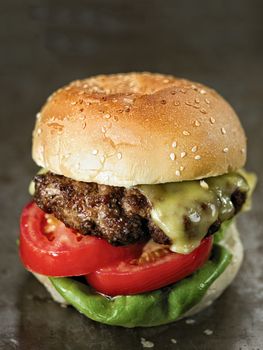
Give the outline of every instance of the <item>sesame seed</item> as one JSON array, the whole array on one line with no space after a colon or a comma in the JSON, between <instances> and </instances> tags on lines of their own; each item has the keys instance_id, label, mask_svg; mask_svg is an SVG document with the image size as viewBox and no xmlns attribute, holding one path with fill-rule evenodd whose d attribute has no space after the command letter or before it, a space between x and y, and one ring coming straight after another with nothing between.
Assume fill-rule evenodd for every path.
<instances>
[{"instance_id":1,"label":"sesame seed","mask_svg":"<svg viewBox=\"0 0 263 350\"><path fill-rule=\"evenodd\" d=\"M199 155L197 155L193 158L196 160L200 160L201 158L201 156Z\"/></svg>"},{"instance_id":2,"label":"sesame seed","mask_svg":"<svg viewBox=\"0 0 263 350\"><path fill-rule=\"evenodd\" d=\"M185 130L183 131L183 135L187 136L191 135L189 134L191 133Z\"/></svg>"},{"instance_id":3,"label":"sesame seed","mask_svg":"<svg viewBox=\"0 0 263 350\"><path fill-rule=\"evenodd\" d=\"M133 103L133 99L129 98L125 98L127 97L123 98L123 102L126 104L132 104Z\"/></svg>"},{"instance_id":4,"label":"sesame seed","mask_svg":"<svg viewBox=\"0 0 263 350\"><path fill-rule=\"evenodd\" d=\"M222 134L226 134L226 131L224 127L222 127L221 130Z\"/></svg>"},{"instance_id":5,"label":"sesame seed","mask_svg":"<svg viewBox=\"0 0 263 350\"><path fill-rule=\"evenodd\" d=\"M210 104L210 102L206 97L205 102L208 104Z\"/></svg>"},{"instance_id":6,"label":"sesame seed","mask_svg":"<svg viewBox=\"0 0 263 350\"><path fill-rule=\"evenodd\" d=\"M245 154L243 153L245 153L245 149L243 147L241 150L241 153Z\"/></svg>"},{"instance_id":7,"label":"sesame seed","mask_svg":"<svg viewBox=\"0 0 263 350\"><path fill-rule=\"evenodd\" d=\"M200 126L200 123L197 119L195 122L195 126L198 126L196 127Z\"/></svg>"},{"instance_id":8,"label":"sesame seed","mask_svg":"<svg viewBox=\"0 0 263 350\"><path fill-rule=\"evenodd\" d=\"M225 147L223 150L224 153L227 153L229 151L228 147Z\"/></svg>"},{"instance_id":9,"label":"sesame seed","mask_svg":"<svg viewBox=\"0 0 263 350\"><path fill-rule=\"evenodd\" d=\"M182 88L183 89L178 90L181 92L185 94L186 92L186 90Z\"/></svg>"},{"instance_id":10,"label":"sesame seed","mask_svg":"<svg viewBox=\"0 0 263 350\"><path fill-rule=\"evenodd\" d=\"M171 342L174 344L178 343L177 342L177 340L173 338L171 338Z\"/></svg>"},{"instance_id":11,"label":"sesame seed","mask_svg":"<svg viewBox=\"0 0 263 350\"><path fill-rule=\"evenodd\" d=\"M180 104L180 102L179 101L175 101L174 104L175 106L179 106Z\"/></svg>"},{"instance_id":12,"label":"sesame seed","mask_svg":"<svg viewBox=\"0 0 263 350\"><path fill-rule=\"evenodd\" d=\"M197 89L196 85L192 84L191 87L193 90L197 91Z\"/></svg>"},{"instance_id":13,"label":"sesame seed","mask_svg":"<svg viewBox=\"0 0 263 350\"><path fill-rule=\"evenodd\" d=\"M186 156L186 152L181 152L181 158L184 158Z\"/></svg>"},{"instance_id":14,"label":"sesame seed","mask_svg":"<svg viewBox=\"0 0 263 350\"><path fill-rule=\"evenodd\" d=\"M213 125L215 123L215 119L212 117L211 116L210 121Z\"/></svg>"},{"instance_id":15,"label":"sesame seed","mask_svg":"<svg viewBox=\"0 0 263 350\"><path fill-rule=\"evenodd\" d=\"M201 113L206 114L208 112L203 108L201 108L200 111Z\"/></svg>"},{"instance_id":16,"label":"sesame seed","mask_svg":"<svg viewBox=\"0 0 263 350\"><path fill-rule=\"evenodd\" d=\"M172 146L174 148L178 147L177 146L177 142L175 141L173 141Z\"/></svg>"},{"instance_id":17,"label":"sesame seed","mask_svg":"<svg viewBox=\"0 0 263 350\"><path fill-rule=\"evenodd\" d=\"M117 158L120 160L122 157L122 153L120 152L117 153Z\"/></svg>"},{"instance_id":18,"label":"sesame seed","mask_svg":"<svg viewBox=\"0 0 263 350\"><path fill-rule=\"evenodd\" d=\"M204 330L204 334L208 335L208 336L213 334L213 331L209 329L205 329L207 330Z\"/></svg>"},{"instance_id":19,"label":"sesame seed","mask_svg":"<svg viewBox=\"0 0 263 350\"><path fill-rule=\"evenodd\" d=\"M175 153L171 152L173 153L170 153L170 159L174 161L175 159Z\"/></svg>"},{"instance_id":20,"label":"sesame seed","mask_svg":"<svg viewBox=\"0 0 263 350\"><path fill-rule=\"evenodd\" d=\"M193 153L197 151L197 146L195 146L197 145L193 146L191 150Z\"/></svg>"},{"instance_id":21,"label":"sesame seed","mask_svg":"<svg viewBox=\"0 0 263 350\"><path fill-rule=\"evenodd\" d=\"M179 170L176 170L175 172L176 176L180 176L181 174Z\"/></svg>"},{"instance_id":22,"label":"sesame seed","mask_svg":"<svg viewBox=\"0 0 263 350\"><path fill-rule=\"evenodd\" d=\"M101 128L102 133L106 133L106 129L103 125Z\"/></svg>"},{"instance_id":23,"label":"sesame seed","mask_svg":"<svg viewBox=\"0 0 263 350\"><path fill-rule=\"evenodd\" d=\"M208 189L209 187L207 183L205 182L207 181L201 180L200 181L200 186L205 189Z\"/></svg>"},{"instance_id":24,"label":"sesame seed","mask_svg":"<svg viewBox=\"0 0 263 350\"><path fill-rule=\"evenodd\" d=\"M200 94L206 94L206 90L202 89L200 90Z\"/></svg>"},{"instance_id":25,"label":"sesame seed","mask_svg":"<svg viewBox=\"0 0 263 350\"><path fill-rule=\"evenodd\" d=\"M103 117L107 119L109 119L111 117L110 114L105 114Z\"/></svg>"},{"instance_id":26,"label":"sesame seed","mask_svg":"<svg viewBox=\"0 0 263 350\"><path fill-rule=\"evenodd\" d=\"M184 170L184 166L180 166L179 170L180 168L180 171L183 171Z\"/></svg>"},{"instance_id":27,"label":"sesame seed","mask_svg":"<svg viewBox=\"0 0 263 350\"><path fill-rule=\"evenodd\" d=\"M72 100L71 105L76 105L77 102L75 101L73 101Z\"/></svg>"},{"instance_id":28,"label":"sesame seed","mask_svg":"<svg viewBox=\"0 0 263 350\"><path fill-rule=\"evenodd\" d=\"M95 155L99 154L98 153L98 151L99 150L96 149L92 150L92 154Z\"/></svg>"},{"instance_id":29,"label":"sesame seed","mask_svg":"<svg viewBox=\"0 0 263 350\"><path fill-rule=\"evenodd\" d=\"M42 129L40 128L38 128L37 133L37 135L40 135L42 133Z\"/></svg>"},{"instance_id":30,"label":"sesame seed","mask_svg":"<svg viewBox=\"0 0 263 350\"><path fill-rule=\"evenodd\" d=\"M192 103L188 101L185 101L185 104L189 106L192 106Z\"/></svg>"},{"instance_id":31,"label":"sesame seed","mask_svg":"<svg viewBox=\"0 0 263 350\"><path fill-rule=\"evenodd\" d=\"M36 119L39 119L41 115L41 113L37 113L36 115Z\"/></svg>"},{"instance_id":32,"label":"sesame seed","mask_svg":"<svg viewBox=\"0 0 263 350\"><path fill-rule=\"evenodd\" d=\"M200 99L199 98L195 98L195 102L198 103L200 103Z\"/></svg>"}]
</instances>

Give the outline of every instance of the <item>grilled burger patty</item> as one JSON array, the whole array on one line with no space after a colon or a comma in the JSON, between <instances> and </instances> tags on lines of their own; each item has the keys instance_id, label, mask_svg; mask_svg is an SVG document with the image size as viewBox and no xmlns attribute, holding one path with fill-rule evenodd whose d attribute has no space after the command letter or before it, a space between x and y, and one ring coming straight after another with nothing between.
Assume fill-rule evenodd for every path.
<instances>
[{"instance_id":1,"label":"grilled burger patty","mask_svg":"<svg viewBox=\"0 0 263 350\"><path fill-rule=\"evenodd\" d=\"M139 241L149 239L151 235L154 240L160 243L169 244L169 239L150 219L150 213L151 207L146 198L137 188L127 189L123 187L118 187L75 181L69 178L49 173L35 176L35 192L34 199L38 206L47 213L51 213L60 220L67 226L76 230L80 233L86 235L92 235L102 237L112 244L119 245L123 245Z\"/></svg>"},{"instance_id":2,"label":"grilled burger patty","mask_svg":"<svg viewBox=\"0 0 263 350\"><path fill-rule=\"evenodd\" d=\"M160 228L155 225L151 218L151 204L138 188L129 188L110 186L76 181L66 177L48 172L47 173L35 176L35 190L34 199L38 206L44 211L48 213L52 213L55 217L63 222L66 226L76 230L81 234L102 237L112 244L117 245L123 245L151 238L156 242L162 244L170 244L170 240ZM231 196L231 200L235 208L235 213L239 211L246 199L246 195L237 188ZM217 219L209 228L207 234L211 234L217 231L220 227L221 222ZM188 217L184 217L184 223L186 232L191 229Z\"/></svg>"}]
</instances>

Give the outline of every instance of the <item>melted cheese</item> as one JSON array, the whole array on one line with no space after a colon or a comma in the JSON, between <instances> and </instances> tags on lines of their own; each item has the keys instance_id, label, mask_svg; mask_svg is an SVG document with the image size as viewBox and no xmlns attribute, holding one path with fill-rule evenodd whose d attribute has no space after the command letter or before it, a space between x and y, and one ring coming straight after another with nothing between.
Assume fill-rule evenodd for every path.
<instances>
[{"instance_id":1,"label":"melted cheese","mask_svg":"<svg viewBox=\"0 0 263 350\"><path fill-rule=\"evenodd\" d=\"M212 177L199 181L189 181L151 185L143 185L137 186L147 198L152 206L151 217L154 222L170 239L172 243L170 249L175 252L186 254L194 250L200 243L209 230L209 227L219 219L221 223L233 217L235 213L235 209L231 200L231 196L235 190L239 189L243 193L249 193L249 185L245 178L247 173L242 172L242 175L238 173L231 173L216 177Z\"/></svg>"}]
</instances>

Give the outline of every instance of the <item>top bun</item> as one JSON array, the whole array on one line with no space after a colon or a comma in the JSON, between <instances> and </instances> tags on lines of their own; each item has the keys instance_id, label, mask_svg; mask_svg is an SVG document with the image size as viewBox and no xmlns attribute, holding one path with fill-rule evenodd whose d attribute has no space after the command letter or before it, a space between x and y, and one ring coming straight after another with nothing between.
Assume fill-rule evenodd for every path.
<instances>
[{"instance_id":1,"label":"top bun","mask_svg":"<svg viewBox=\"0 0 263 350\"><path fill-rule=\"evenodd\" d=\"M244 132L237 116L229 104L213 90L203 85L168 75L145 73L126 73L128 74L104 75L76 81L57 91L50 97L38 115L33 135L33 158L40 167L76 180L116 186L130 186L140 184L151 184L191 180L220 175L240 168L244 165L246 157L246 140Z\"/></svg>"}]
</instances>

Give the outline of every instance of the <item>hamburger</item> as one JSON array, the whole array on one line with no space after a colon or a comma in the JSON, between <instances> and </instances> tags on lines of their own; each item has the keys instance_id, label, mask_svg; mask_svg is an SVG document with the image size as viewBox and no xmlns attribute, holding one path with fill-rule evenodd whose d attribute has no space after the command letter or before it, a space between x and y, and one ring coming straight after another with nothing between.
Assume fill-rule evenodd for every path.
<instances>
[{"instance_id":1,"label":"hamburger","mask_svg":"<svg viewBox=\"0 0 263 350\"><path fill-rule=\"evenodd\" d=\"M162 325L193 314L212 303L234 279L240 267L243 256L243 249L235 223L236 214L250 207L250 198L255 185L255 176L243 169L246 159L246 137L237 115L231 107L218 93L204 85L168 75L145 73L128 73L126 74L102 75L73 82L52 94L37 116L33 137L33 159L40 168L29 187L33 200L22 210L19 252L24 266L38 278L57 302L71 305L89 318L106 324L129 327Z\"/></svg>"}]
</instances>

